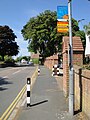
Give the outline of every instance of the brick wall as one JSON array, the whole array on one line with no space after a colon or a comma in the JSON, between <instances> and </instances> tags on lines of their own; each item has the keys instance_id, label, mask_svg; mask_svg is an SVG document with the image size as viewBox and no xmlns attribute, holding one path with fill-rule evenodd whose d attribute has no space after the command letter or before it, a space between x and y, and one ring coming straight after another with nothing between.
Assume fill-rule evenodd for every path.
<instances>
[{"instance_id":1,"label":"brick wall","mask_svg":"<svg viewBox=\"0 0 90 120\"><path fill-rule=\"evenodd\" d=\"M68 97L69 91L69 72L68 57L68 49L69 41L69 37L65 36L64 38L63 36L63 47L62 51L63 57L63 89L65 97ZM79 65L83 65L83 48L82 43L80 37L73 37L73 41L72 39L73 45L73 64Z\"/></svg>"},{"instance_id":2,"label":"brick wall","mask_svg":"<svg viewBox=\"0 0 90 120\"><path fill-rule=\"evenodd\" d=\"M74 103L75 107L74 110L77 111L83 111L88 117L90 120L90 70L80 69L82 68L78 67L83 65L83 48L82 43L79 37L73 37L73 57L74 73L74 95L75 93L74 100L75 100ZM62 51L63 55L63 90L66 97L68 96L69 92L69 74L68 59L68 43L69 39L68 37L64 37L63 40L63 53ZM75 65L80 65L78 66Z\"/></svg>"},{"instance_id":3,"label":"brick wall","mask_svg":"<svg viewBox=\"0 0 90 120\"><path fill-rule=\"evenodd\" d=\"M84 70L77 66L74 66L75 73L74 71L75 80L74 78L75 82L74 81L75 85L74 83L75 98L75 110L77 110L85 112L85 113L89 118L90 120L90 70L85 70L84 68Z\"/></svg>"},{"instance_id":4,"label":"brick wall","mask_svg":"<svg viewBox=\"0 0 90 120\"><path fill-rule=\"evenodd\" d=\"M68 95L69 90L68 92L69 88L68 90L69 87L69 73L68 69L69 71L68 66L68 55L66 51L63 55L63 89L65 97L69 96Z\"/></svg>"},{"instance_id":5,"label":"brick wall","mask_svg":"<svg viewBox=\"0 0 90 120\"><path fill-rule=\"evenodd\" d=\"M58 64L58 55L57 54L46 58L44 64L47 68L52 69L55 64Z\"/></svg>"},{"instance_id":6,"label":"brick wall","mask_svg":"<svg viewBox=\"0 0 90 120\"><path fill-rule=\"evenodd\" d=\"M73 64L78 65L83 65L83 50L82 52L78 51L80 52L74 51L73 54L74 54L73 57Z\"/></svg>"},{"instance_id":7,"label":"brick wall","mask_svg":"<svg viewBox=\"0 0 90 120\"><path fill-rule=\"evenodd\" d=\"M31 59L35 58L39 58L39 53L36 54L32 52L31 55Z\"/></svg>"}]
</instances>

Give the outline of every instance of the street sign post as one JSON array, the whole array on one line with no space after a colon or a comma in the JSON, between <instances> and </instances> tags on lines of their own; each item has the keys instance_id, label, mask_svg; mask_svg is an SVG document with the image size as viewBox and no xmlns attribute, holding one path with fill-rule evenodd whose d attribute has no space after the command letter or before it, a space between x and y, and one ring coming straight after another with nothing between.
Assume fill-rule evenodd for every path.
<instances>
[{"instance_id":1,"label":"street sign post","mask_svg":"<svg viewBox=\"0 0 90 120\"><path fill-rule=\"evenodd\" d=\"M68 4L69 18L69 113L72 115L74 115L74 75L73 62L73 51L72 38L72 10L71 6L72 8L71 1L72 0L68 0Z\"/></svg>"},{"instance_id":2,"label":"street sign post","mask_svg":"<svg viewBox=\"0 0 90 120\"><path fill-rule=\"evenodd\" d=\"M73 63L73 53L72 38L72 17L71 2L73 0L68 0L68 6L58 6L57 9L57 32L59 32L64 33L69 31L69 113L72 115L74 115L74 79L73 81L74 77L73 74L74 76ZM69 11L69 15L68 13Z\"/></svg>"},{"instance_id":3,"label":"street sign post","mask_svg":"<svg viewBox=\"0 0 90 120\"><path fill-rule=\"evenodd\" d=\"M66 21L57 21L57 32L68 32L69 28L68 30L68 22Z\"/></svg>"},{"instance_id":4,"label":"street sign post","mask_svg":"<svg viewBox=\"0 0 90 120\"><path fill-rule=\"evenodd\" d=\"M68 20L68 7L66 6L57 6L57 32L59 32L64 33L69 31L68 28L68 23L69 25Z\"/></svg>"}]
</instances>

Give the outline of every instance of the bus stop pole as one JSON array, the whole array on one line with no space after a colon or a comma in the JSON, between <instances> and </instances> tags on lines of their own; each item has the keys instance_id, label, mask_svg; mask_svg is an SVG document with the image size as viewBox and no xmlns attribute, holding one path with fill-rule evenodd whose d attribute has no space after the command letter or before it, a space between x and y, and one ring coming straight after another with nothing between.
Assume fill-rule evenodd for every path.
<instances>
[{"instance_id":1,"label":"bus stop pole","mask_svg":"<svg viewBox=\"0 0 90 120\"><path fill-rule=\"evenodd\" d=\"M68 0L68 6L69 20L69 113L72 115L74 115L74 79L73 72L74 74L73 67L73 52L72 39L72 10L71 6L72 8L71 3L72 0Z\"/></svg>"}]
</instances>

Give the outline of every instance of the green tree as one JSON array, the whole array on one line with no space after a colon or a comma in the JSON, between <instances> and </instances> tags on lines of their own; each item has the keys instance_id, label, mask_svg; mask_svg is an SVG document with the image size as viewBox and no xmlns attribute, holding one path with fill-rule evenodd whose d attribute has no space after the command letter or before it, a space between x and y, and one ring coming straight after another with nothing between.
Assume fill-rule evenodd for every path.
<instances>
[{"instance_id":1,"label":"green tree","mask_svg":"<svg viewBox=\"0 0 90 120\"><path fill-rule=\"evenodd\" d=\"M6 55L10 56L17 55L19 51L19 49L18 51L19 47L15 41L15 38L17 38L15 34L14 35L12 28L11 30L8 26L4 25L6 26L0 26L0 54L2 57L3 62L4 60L4 56Z\"/></svg>"},{"instance_id":2,"label":"green tree","mask_svg":"<svg viewBox=\"0 0 90 120\"><path fill-rule=\"evenodd\" d=\"M79 36L81 38L83 45L85 51L86 42L85 40L86 40L85 36L85 32L83 31L76 31L75 34L75 36Z\"/></svg>"},{"instance_id":3,"label":"green tree","mask_svg":"<svg viewBox=\"0 0 90 120\"><path fill-rule=\"evenodd\" d=\"M30 61L30 56L24 56L21 58L27 60L25 61Z\"/></svg>"},{"instance_id":4,"label":"green tree","mask_svg":"<svg viewBox=\"0 0 90 120\"><path fill-rule=\"evenodd\" d=\"M90 35L90 23L89 21L88 25L84 25L85 33L88 35Z\"/></svg>"},{"instance_id":5,"label":"green tree","mask_svg":"<svg viewBox=\"0 0 90 120\"><path fill-rule=\"evenodd\" d=\"M58 51L61 51L62 47L62 37L66 35L69 35L69 33L57 33L57 15L55 11L53 12L49 10L47 10L43 12L39 15L35 17L32 17L23 28L21 31L22 34L25 40L28 40L29 42L28 50L31 51L35 52L35 54L38 50L40 54L44 57L46 57L52 55ZM74 19L72 19L72 30L73 36L75 36L77 31L79 31L78 22Z\"/></svg>"},{"instance_id":6,"label":"green tree","mask_svg":"<svg viewBox=\"0 0 90 120\"><path fill-rule=\"evenodd\" d=\"M29 40L30 41L29 48L28 46L29 51L34 51L36 53L38 51L45 57L51 55L56 52L55 44L56 40L55 42L56 38L55 40L56 28L56 12L52 12L48 10L46 11L43 13L42 13L36 17L31 18L29 22L25 25L22 31L23 36L25 40Z\"/></svg>"},{"instance_id":7,"label":"green tree","mask_svg":"<svg viewBox=\"0 0 90 120\"><path fill-rule=\"evenodd\" d=\"M22 56L20 56L15 59L16 62L20 62L22 60Z\"/></svg>"},{"instance_id":8,"label":"green tree","mask_svg":"<svg viewBox=\"0 0 90 120\"><path fill-rule=\"evenodd\" d=\"M17 57L15 61L18 62L19 62L23 59L27 61L30 61L30 56L20 56L18 57Z\"/></svg>"}]
</instances>

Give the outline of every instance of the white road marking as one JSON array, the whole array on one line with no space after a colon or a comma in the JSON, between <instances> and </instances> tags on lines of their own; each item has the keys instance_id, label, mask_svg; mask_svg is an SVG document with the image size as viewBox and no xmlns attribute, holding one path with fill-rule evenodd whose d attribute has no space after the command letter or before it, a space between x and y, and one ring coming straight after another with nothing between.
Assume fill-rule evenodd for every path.
<instances>
[{"instance_id":1,"label":"white road marking","mask_svg":"<svg viewBox=\"0 0 90 120\"><path fill-rule=\"evenodd\" d=\"M13 75L20 72L21 71L26 69L27 68L22 68L22 70L19 70L13 73Z\"/></svg>"},{"instance_id":2,"label":"white road marking","mask_svg":"<svg viewBox=\"0 0 90 120\"><path fill-rule=\"evenodd\" d=\"M19 70L15 72L14 71L13 75L21 71L22 70Z\"/></svg>"},{"instance_id":3,"label":"white road marking","mask_svg":"<svg viewBox=\"0 0 90 120\"><path fill-rule=\"evenodd\" d=\"M3 79L8 78L8 76L4 76Z\"/></svg>"}]
</instances>

